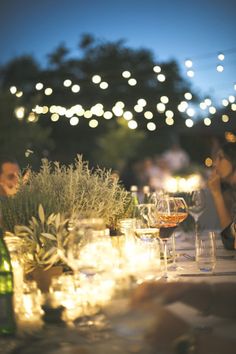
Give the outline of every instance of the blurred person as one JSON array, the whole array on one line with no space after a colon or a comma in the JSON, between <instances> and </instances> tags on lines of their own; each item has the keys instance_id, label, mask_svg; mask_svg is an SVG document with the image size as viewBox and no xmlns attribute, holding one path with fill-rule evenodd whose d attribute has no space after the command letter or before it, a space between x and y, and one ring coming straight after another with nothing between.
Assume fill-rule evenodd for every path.
<instances>
[{"instance_id":1,"label":"blurred person","mask_svg":"<svg viewBox=\"0 0 236 354\"><path fill-rule=\"evenodd\" d=\"M162 154L163 159L165 160L172 174L178 172L182 169L189 166L190 160L188 155L186 151L182 149L178 142L174 142L169 149Z\"/></svg>"},{"instance_id":2,"label":"blurred person","mask_svg":"<svg viewBox=\"0 0 236 354\"><path fill-rule=\"evenodd\" d=\"M150 177L149 183L152 190L157 190L155 191L162 190L163 190L165 185L165 180L171 176L170 170L168 164L166 160L160 156L157 156L155 159L156 166L155 173L151 176Z\"/></svg>"},{"instance_id":3,"label":"blurred person","mask_svg":"<svg viewBox=\"0 0 236 354\"><path fill-rule=\"evenodd\" d=\"M158 169L153 160L151 157L147 157L143 160L142 167L142 185L149 185L150 181L151 178L156 175Z\"/></svg>"},{"instance_id":4,"label":"blurred person","mask_svg":"<svg viewBox=\"0 0 236 354\"><path fill-rule=\"evenodd\" d=\"M167 354L181 353L190 354L210 354L208 353L221 354L223 353L232 354L236 353L236 340L233 338L225 338L208 331L197 330L182 318L174 314L164 306L173 303L180 302L196 309L204 316L213 315L229 320L231 322L236 320L236 309L235 305L236 291L236 283L220 283L212 284L206 283L176 282L145 282L135 289L131 297L131 309L145 308L153 313L158 318L150 330L146 333L146 337L157 352L161 351Z\"/></svg>"},{"instance_id":5,"label":"blurred person","mask_svg":"<svg viewBox=\"0 0 236 354\"><path fill-rule=\"evenodd\" d=\"M0 161L0 196L6 197L7 196L11 196L15 194L17 192L19 175L20 173L20 169L18 164L16 160L9 158L7 158Z\"/></svg>"},{"instance_id":6,"label":"blurred person","mask_svg":"<svg viewBox=\"0 0 236 354\"><path fill-rule=\"evenodd\" d=\"M221 234L224 245L227 249L236 249L235 227L236 211L236 143L227 142L220 147L216 154L214 163L214 167L208 181L208 185L213 197L216 208L219 218L222 231Z\"/></svg>"}]
</instances>

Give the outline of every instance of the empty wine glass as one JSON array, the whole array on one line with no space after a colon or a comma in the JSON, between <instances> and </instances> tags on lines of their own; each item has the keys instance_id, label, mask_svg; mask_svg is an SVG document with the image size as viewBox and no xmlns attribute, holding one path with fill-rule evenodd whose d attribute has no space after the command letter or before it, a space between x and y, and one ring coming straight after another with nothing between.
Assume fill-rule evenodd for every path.
<instances>
[{"instance_id":1,"label":"empty wine glass","mask_svg":"<svg viewBox=\"0 0 236 354\"><path fill-rule=\"evenodd\" d=\"M195 235L199 234L198 233L198 223L200 215L203 213L205 206L205 195L204 190L200 189L199 190L195 190L189 193L187 197L188 210L190 215L194 218L195 226Z\"/></svg>"},{"instance_id":2,"label":"empty wine glass","mask_svg":"<svg viewBox=\"0 0 236 354\"><path fill-rule=\"evenodd\" d=\"M151 279L155 279L160 278L160 250L159 229L157 226L157 212L156 205L151 203L145 204L140 204L136 206L137 211L136 215L135 232L136 239L135 246L136 252L135 257L138 262L135 267L138 274L139 280Z\"/></svg>"},{"instance_id":3,"label":"empty wine glass","mask_svg":"<svg viewBox=\"0 0 236 354\"><path fill-rule=\"evenodd\" d=\"M184 198L180 197L174 197L174 199L176 206L176 222L177 226L181 223L187 218L188 214L188 208ZM173 232L172 239L172 250L173 262L170 268L170 269L177 270L178 270L178 268L176 264L176 256L175 237L175 232Z\"/></svg>"}]
</instances>

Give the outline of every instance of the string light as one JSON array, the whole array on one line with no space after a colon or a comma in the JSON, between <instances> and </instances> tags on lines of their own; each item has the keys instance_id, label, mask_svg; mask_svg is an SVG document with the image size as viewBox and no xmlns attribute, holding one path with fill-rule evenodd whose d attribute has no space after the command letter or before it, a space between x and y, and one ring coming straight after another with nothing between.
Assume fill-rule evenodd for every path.
<instances>
[{"instance_id":1,"label":"string light","mask_svg":"<svg viewBox=\"0 0 236 354\"><path fill-rule=\"evenodd\" d=\"M167 110L165 113L166 117L169 118L173 118L174 116L174 112L170 110Z\"/></svg>"},{"instance_id":2,"label":"string light","mask_svg":"<svg viewBox=\"0 0 236 354\"><path fill-rule=\"evenodd\" d=\"M211 119L207 117L205 118L204 119L204 123L206 126L210 126L211 124Z\"/></svg>"},{"instance_id":3,"label":"string light","mask_svg":"<svg viewBox=\"0 0 236 354\"><path fill-rule=\"evenodd\" d=\"M98 121L95 119L91 119L89 122L89 126L92 128L96 128L98 125Z\"/></svg>"},{"instance_id":4,"label":"string light","mask_svg":"<svg viewBox=\"0 0 236 354\"><path fill-rule=\"evenodd\" d=\"M101 80L101 76L97 75L94 75L92 78L92 82L96 84L99 84L100 83L102 79Z\"/></svg>"},{"instance_id":5,"label":"string light","mask_svg":"<svg viewBox=\"0 0 236 354\"><path fill-rule=\"evenodd\" d=\"M161 96L160 101L165 104L167 104L169 102L169 98L166 96Z\"/></svg>"},{"instance_id":6,"label":"string light","mask_svg":"<svg viewBox=\"0 0 236 354\"><path fill-rule=\"evenodd\" d=\"M185 61L185 65L187 68L191 68L193 65L193 64L192 60L188 59L186 60Z\"/></svg>"},{"instance_id":7,"label":"string light","mask_svg":"<svg viewBox=\"0 0 236 354\"><path fill-rule=\"evenodd\" d=\"M17 119L22 120L24 118L25 112L25 108L23 107L17 107L15 110L15 114L17 118Z\"/></svg>"},{"instance_id":8,"label":"string light","mask_svg":"<svg viewBox=\"0 0 236 354\"><path fill-rule=\"evenodd\" d=\"M216 68L218 72L223 72L224 70L224 69L223 65L217 65L217 68Z\"/></svg>"},{"instance_id":9,"label":"string light","mask_svg":"<svg viewBox=\"0 0 236 354\"><path fill-rule=\"evenodd\" d=\"M128 126L131 130L135 130L138 126L137 122L135 120L131 120L128 122Z\"/></svg>"},{"instance_id":10,"label":"string light","mask_svg":"<svg viewBox=\"0 0 236 354\"><path fill-rule=\"evenodd\" d=\"M209 109L209 113L214 114L216 113L216 108L214 106L210 106Z\"/></svg>"},{"instance_id":11,"label":"string light","mask_svg":"<svg viewBox=\"0 0 236 354\"><path fill-rule=\"evenodd\" d=\"M101 82L99 86L100 86L100 88L104 90L108 88L108 86L109 86L107 82Z\"/></svg>"},{"instance_id":12,"label":"string light","mask_svg":"<svg viewBox=\"0 0 236 354\"><path fill-rule=\"evenodd\" d=\"M70 87L72 85L72 81L70 79L66 79L65 81L64 79L63 85L66 87Z\"/></svg>"},{"instance_id":13,"label":"string light","mask_svg":"<svg viewBox=\"0 0 236 354\"><path fill-rule=\"evenodd\" d=\"M156 124L152 122L148 122L147 125L147 129L150 131L155 131L156 129Z\"/></svg>"},{"instance_id":14,"label":"string light","mask_svg":"<svg viewBox=\"0 0 236 354\"><path fill-rule=\"evenodd\" d=\"M192 76L193 78L195 74L193 70L188 70L187 73L188 77L192 78Z\"/></svg>"},{"instance_id":15,"label":"string light","mask_svg":"<svg viewBox=\"0 0 236 354\"><path fill-rule=\"evenodd\" d=\"M129 122L134 121L132 112L124 109L125 104L122 102L121 107L117 102L112 109L112 111L106 110L96 105L86 110L80 105L76 105L68 108L52 105L51 107L43 106L38 106L32 109L32 113L36 114L28 117L27 120L34 122L38 120L38 115L50 113L65 117L70 119L76 116L87 118L90 118L94 115L98 117L102 116L106 119L111 119L115 115L118 117L122 117ZM170 100L167 96L160 96L160 102L156 105L158 113L165 113L166 119L166 124L174 124L174 112L170 110L166 110L166 104L168 104ZM191 118L196 114L195 110L191 106L190 108L187 101L181 101L177 107L178 111L182 113L186 112L187 115ZM205 98L205 100L199 104L200 109L205 110L208 106L209 113L213 115L217 112L217 108L212 105L212 101L208 98ZM231 111L236 111L235 96L229 94L228 99L226 97L220 101L223 107L227 107L230 104ZM107 82L103 81L100 75L94 75L92 78L92 82L99 85L102 90L107 89L109 86ZM71 87L71 92L78 93L82 87L76 84L72 85L72 80L67 78L63 82L63 87ZM143 98L139 98L133 110L140 114L147 105L147 101ZM161 71L161 66L155 65L153 68L153 72L155 73L158 81L163 83L166 79L166 77ZM131 77L131 72L127 70L122 72L122 77L128 79L128 83L131 87L137 85L137 80ZM187 76L194 77L193 63L193 59L188 59L184 62L187 69ZM216 56L220 62L217 66L217 71L221 73L224 69L222 63L226 55L221 52ZM18 90L16 86L11 86L10 89L11 94L15 94L19 98L23 96L23 91ZM146 110L143 114L145 119L153 119L153 114L150 110ZM44 88L44 84L38 81L35 85L35 90L39 91ZM193 98L193 94L190 92L185 92L184 95L185 100L189 101ZM44 89L45 95L50 96L53 92L53 88L48 87ZM210 118L205 118L207 123L203 124L210 125L211 123ZM17 111L15 110L16 119L24 119L17 117ZM236 90L236 82L233 85L234 90ZM222 119L222 121L227 122L226 118ZM190 122L187 118L186 121Z\"/></svg>"},{"instance_id":16,"label":"string light","mask_svg":"<svg viewBox=\"0 0 236 354\"><path fill-rule=\"evenodd\" d=\"M211 158L209 157L207 157L204 162L206 167L211 167L213 164L213 162Z\"/></svg>"},{"instance_id":17,"label":"string light","mask_svg":"<svg viewBox=\"0 0 236 354\"><path fill-rule=\"evenodd\" d=\"M147 104L146 100L142 98L141 98L137 100L138 105L143 106L141 107L145 107Z\"/></svg>"},{"instance_id":18,"label":"string light","mask_svg":"<svg viewBox=\"0 0 236 354\"><path fill-rule=\"evenodd\" d=\"M112 112L109 111L105 111L107 112L104 112L103 117L108 120L112 118L113 116Z\"/></svg>"},{"instance_id":19,"label":"string light","mask_svg":"<svg viewBox=\"0 0 236 354\"><path fill-rule=\"evenodd\" d=\"M157 110L159 113L163 113L165 111L166 107L164 103L158 103L156 106Z\"/></svg>"},{"instance_id":20,"label":"string light","mask_svg":"<svg viewBox=\"0 0 236 354\"><path fill-rule=\"evenodd\" d=\"M156 73L160 73L161 71L161 67L158 65L157 65L153 67L153 71Z\"/></svg>"},{"instance_id":21,"label":"string light","mask_svg":"<svg viewBox=\"0 0 236 354\"><path fill-rule=\"evenodd\" d=\"M128 71L123 71L122 74L123 77L126 78L130 78L131 77L131 73Z\"/></svg>"},{"instance_id":22,"label":"string light","mask_svg":"<svg viewBox=\"0 0 236 354\"><path fill-rule=\"evenodd\" d=\"M174 124L174 119L171 117L167 117L165 120L166 124L170 126Z\"/></svg>"},{"instance_id":23,"label":"string light","mask_svg":"<svg viewBox=\"0 0 236 354\"><path fill-rule=\"evenodd\" d=\"M126 120L130 120L134 117L133 116L132 112L128 111L125 111L123 115L124 119Z\"/></svg>"},{"instance_id":24,"label":"string light","mask_svg":"<svg viewBox=\"0 0 236 354\"><path fill-rule=\"evenodd\" d=\"M221 118L224 123L227 123L229 120L229 116L225 114L223 114Z\"/></svg>"},{"instance_id":25,"label":"string light","mask_svg":"<svg viewBox=\"0 0 236 354\"><path fill-rule=\"evenodd\" d=\"M185 121L185 125L189 128L191 128L194 124L193 120L189 118L190 119L186 119Z\"/></svg>"},{"instance_id":26,"label":"string light","mask_svg":"<svg viewBox=\"0 0 236 354\"><path fill-rule=\"evenodd\" d=\"M225 57L223 53L219 53L218 55L218 59L221 61L222 61L226 58Z\"/></svg>"},{"instance_id":27,"label":"string light","mask_svg":"<svg viewBox=\"0 0 236 354\"><path fill-rule=\"evenodd\" d=\"M222 105L225 107L227 107L229 105L229 101L227 99L223 99L222 101Z\"/></svg>"},{"instance_id":28,"label":"string light","mask_svg":"<svg viewBox=\"0 0 236 354\"><path fill-rule=\"evenodd\" d=\"M11 86L10 89L11 94L15 94L17 91L17 90L16 86Z\"/></svg>"},{"instance_id":29,"label":"string light","mask_svg":"<svg viewBox=\"0 0 236 354\"><path fill-rule=\"evenodd\" d=\"M186 112L189 117L193 117L195 114L196 113L194 109L192 108L188 108Z\"/></svg>"},{"instance_id":30,"label":"string light","mask_svg":"<svg viewBox=\"0 0 236 354\"><path fill-rule=\"evenodd\" d=\"M71 119L70 117L70 125L74 126L78 125L79 121L79 118L75 116L74 115Z\"/></svg>"},{"instance_id":31,"label":"string light","mask_svg":"<svg viewBox=\"0 0 236 354\"><path fill-rule=\"evenodd\" d=\"M75 84L71 87L71 91L74 93L78 93L80 90L80 86L76 84Z\"/></svg>"},{"instance_id":32,"label":"string light","mask_svg":"<svg viewBox=\"0 0 236 354\"><path fill-rule=\"evenodd\" d=\"M44 92L46 96L47 95L48 96L52 94L53 92L52 88L46 88Z\"/></svg>"},{"instance_id":33,"label":"string light","mask_svg":"<svg viewBox=\"0 0 236 354\"><path fill-rule=\"evenodd\" d=\"M137 84L137 80L133 78L131 78L128 80L128 84L131 86L135 86Z\"/></svg>"},{"instance_id":34,"label":"string light","mask_svg":"<svg viewBox=\"0 0 236 354\"><path fill-rule=\"evenodd\" d=\"M192 94L190 92L186 92L184 95L184 98L187 100L191 100L192 98Z\"/></svg>"},{"instance_id":35,"label":"string light","mask_svg":"<svg viewBox=\"0 0 236 354\"><path fill-rule=\"evenodd\" d=\"M144 108L143 107L139 105L136 105L135 104L134 109L137 113L141 113L142 112Z\"/></svg>"},{"instance_id":36,"label":"string light","mask_svg":"<svg viewBox=\"0 0 236 354\"><path fill-rule=\"evenodd\" d=\"M165 75L163 74L158 74L157 76L157 80L160 82L164 82L166 79Z\"/></svg>"},{"instance_id":37,"label":"string light","mask_svg":"<svg viewBox=\"0 0 236 354\"><path fill-rule=\"evenodd\" d=\"M52 123L53 122L57 122L58 121L60 117L59 114L55 113L53 113L50 118L51 118Z\"/></svg>"},{"instance_id":38,"label":"string light","mask_svg":"<svg viewBox=\"0 0 236 354\"><path fill-rule=\"evenodd\" d=\"M153 117L153 113L150 111L145 111L144 113L144 117L147 119L152 119Z\"/></svg>"},{"instance_id":39,"label":"string light","mask_svg":"<svg viewBox=\"0 0 236 354\"><path fill-rule=\"evenodd\" d=\"M44 86L43 83L39 82L35 85L36 90L40 91L41 90L42 90Z\"/></svg>"}]
</instances>

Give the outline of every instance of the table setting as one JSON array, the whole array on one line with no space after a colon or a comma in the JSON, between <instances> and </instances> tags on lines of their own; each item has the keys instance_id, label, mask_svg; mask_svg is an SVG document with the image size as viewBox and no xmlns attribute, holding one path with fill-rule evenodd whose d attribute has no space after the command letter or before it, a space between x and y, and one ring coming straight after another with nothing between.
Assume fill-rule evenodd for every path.
<instances>
[{"instance_id":1,"label":"table setting","mask_svg":"<svg viewBox=\"0 0 236 354\"><path fill-rule=\"evenodd\" d=\"M72 169L66 169L56 165L56 172L50 171L50 166L46 164L39 174L32 175L32 179L14 199L5 202L5 233L4 238L10 254L14 286L13 299L16 327L16 331L12 337L0 337L0 354L13 354L45 352L45 354L59 353L107 353L157 353L156 340L152 330L163 321L169 320L178 332L181 326L188 331L191 326L199 330L220 331L224 326L228 328L228 335L232 334L235 328L235 323L214 317L204 316L190 306L178 302L166 305L160 296L152 306L147 302L139 308L134 308L132 304L133 295L138 288L144 284L160 283L179 283L181 288L183 283L201 283L236 282L235 251L224 250L219 231L215 230L202 230L198 224L198 219L203 211L202 195L198 194L190 195L191 199L160 193L154 195L144 204L133 204L129 193L125 191L105 172L98 171L97 175L92 175L83 160L78 160L76 167L80 174L81 183L87 183L87 189L83 188L80 192L80 201L76 199L78 176ZM59 208L54 210L48 198L44 204L42 198L47 196L40 190L36 196L31 197L32 189L36 190L43 180L47 188L54 188L53 197L59 185L61 189L60 199L56 202ZM10 218L8 213L21 202L23 211L30 199L33 206L31 214L28 206L27 212L28 222L24 225L25 215L15 215ZM187 231L182 228L183 222L191 212L194 216L195 228ZM110 198L109 202L105 203L100 191ZM41 271L41 277L35 277L35 271ZM46 282L43 276L52 271ZM64 208L70 208L70 213L63 213ZM96 182L96 187L91 196L91 189ZM69 189L73 204L67 196ZM111 210L112 203L116 203L116 208ZM95 213L91 203L97 208ZM173 353L178 353L175 347Z\"/></svg>"}]
</instances>

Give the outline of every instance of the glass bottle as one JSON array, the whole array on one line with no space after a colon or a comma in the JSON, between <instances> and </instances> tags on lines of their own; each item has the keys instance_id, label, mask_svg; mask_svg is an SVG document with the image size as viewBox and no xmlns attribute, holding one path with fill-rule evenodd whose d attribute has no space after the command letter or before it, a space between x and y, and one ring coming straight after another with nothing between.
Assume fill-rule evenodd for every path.
<instances>
[{"instance_id":1,"label":"glass bottle","mask_svg":"<svg viewBox=\"0 0 236 354\"><path fill-rule=\"evenodd\" d=\"M136 211L137 213L136 207L139 203L138 196L138 187L136 185L132 185L130 188L131 195L132 199L132 217L135 218L136 216Z\"/></svg>"},{"instance_id":2,"label":"glass bottle","mask_svg":"<svg viewBox=\"0 0 236 354\"><path fill-rule=\"evenodd\" d=\"M11 262L9 253L7 247L3 238L3 233L0 227L0 335L10 335L14 334L16 329L14 313L13 298L13 289L14 291L13 282L13 274Z\"/></svg>"},{"instance_id":3,"label":"glass bottle","mask_svg":"<svg viewBox=\"0 0 236 354\"><path fill-rule=\"evenodd\" d=\"M144 185L146 186L143 186L143 204L149 204L150 202L150 187L148 185Z\"/></svg>"}]
</instances>

